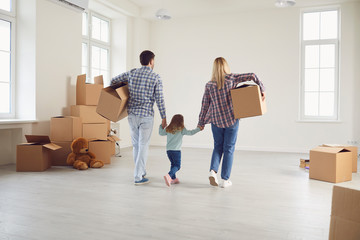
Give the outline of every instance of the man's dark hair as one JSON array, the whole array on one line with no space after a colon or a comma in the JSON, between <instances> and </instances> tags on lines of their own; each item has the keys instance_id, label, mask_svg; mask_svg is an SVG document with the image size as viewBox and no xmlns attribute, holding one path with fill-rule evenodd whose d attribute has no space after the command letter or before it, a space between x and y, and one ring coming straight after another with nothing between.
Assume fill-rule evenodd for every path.
<instances>
[{"instance_id":1,"label":"man's dark hair","mask_svg":"<svg viewBox=\"0 0 360 240\"><path fill-rule=\"evenodd\" d=\"M141 65L146 66L149 64L152 59L154 59L155 55L154 53L148 50L143 51L140 55L140 61Z\"/></svg>"}]
</instances>

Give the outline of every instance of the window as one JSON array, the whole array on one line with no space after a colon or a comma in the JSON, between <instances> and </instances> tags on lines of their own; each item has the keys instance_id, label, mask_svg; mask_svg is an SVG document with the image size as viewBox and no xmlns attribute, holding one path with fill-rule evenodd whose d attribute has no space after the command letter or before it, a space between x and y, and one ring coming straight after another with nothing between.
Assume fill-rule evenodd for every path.
<instances>
[{"instance_id":1,"label":"window","mask_svg":"<svg viewBox=\"0 0 360 240\"><path fill-rule=\"evenodd\" d=\"M15 97L14 95L15 91L14 84L14 56L15 40L14 36L15 32L15 11L14 7L15 1L13 0L1 0L0 3L0 118L11 118L15 117L15 105L14 101Z\"/></svg>"},{"instance_id":2,"label":"window","mask_svg":"<svg viewBox=\"0 0 360 240\"><path fill-rule=\"evenodd\" d=\"M110 20L95 13L91 12L83 12L83 23L82 32L83 36L82 49L82 73L87 75L87 81L92 82L94 77L99 75L103 75L104 83L107 86L110 82L109 76L110 70Z\"/></svg>"},{"instance_id":3,"label":"window","mask_svg":"<svg viewBox=\"0 0 360 240\"><path fill-rule=\"evenodd\" d=\"M338 120L338 108L339 70L339 10L327 10L325 11L303 12L302 17L302 42L301 47L302 51L301 72L302 85L301 98L301 120Z\"/></svg>"}]
</instances>

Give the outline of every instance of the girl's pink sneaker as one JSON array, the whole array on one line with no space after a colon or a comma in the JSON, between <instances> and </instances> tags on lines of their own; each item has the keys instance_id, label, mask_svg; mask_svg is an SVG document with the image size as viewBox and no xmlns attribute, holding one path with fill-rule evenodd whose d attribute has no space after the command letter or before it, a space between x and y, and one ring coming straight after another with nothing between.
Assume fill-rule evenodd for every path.
<instances>
[{"instance_id":1,"label":"girl's pink sneaker","mask_svg":"<svg viewBox=\"0 0 360 240\"><path fill-rule=\"evenodd\" d=\"M168 174L164 176L164 179L167 186L170 187L172 180L170 176L168 175L170 174Z\"/></svg>"},{"instance_id":2,"label":"girl's pink sneaker","mask_svg":"<svg viewBox=\"0 0 360 240\"><path fill-rule=\"evenodd\" d=\"M179 184L180 182L177 177L175 180L174 178L171 182L171 184Z\"/></svg>"}]
</instances>

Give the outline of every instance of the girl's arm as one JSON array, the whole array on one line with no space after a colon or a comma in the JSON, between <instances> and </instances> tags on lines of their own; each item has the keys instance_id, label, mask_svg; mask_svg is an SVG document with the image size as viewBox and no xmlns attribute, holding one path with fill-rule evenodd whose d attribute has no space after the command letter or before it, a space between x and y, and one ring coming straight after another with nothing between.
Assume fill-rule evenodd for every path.
<instances>
[{"instance_id":1,"label":"girl's arm","mask_svg":"<svg viewBox=\"0 0 360 240\"><path fill-rule=\"evenodd\" d=\"M160 125L159 128L159 135L164 136L168 135L166 134L166 130L162 128L162 125Z\"/></svg>"},{"instance_id":2,"label":"girl's arm","mask_svg":"<svg viewBox=\"0 0 360 240\"><path fill-rule=\"evenodd\" d=\"M210 95L207 87L205 87L205 90L202 101L201 111L199 115L199 119L198 126L203 127L205 126L205 118L209 108L210 104Z\"/></svg>"},{"instance_id":3,"label":"girl's arm","mask_svg":"<svg viewBox=\"0 0 360 240\"><path fill-rule=\"evenodd\" d=\"M181 133L183 135L190 135L190 136L195 134L199 132L200 130L200 128L198 127L192 130L186 130L188 129L184 128Z\"/></svg>"},{"instance_id":4,"label":"girl's arm","mask_svg":"<svg viewBox=\"0 0 360 240\"><path fill-rule=\"evenodd\" d=\"M254 73L249 73L241 74L231 73L232 76L234 80L234 84L233 87L234 87L239 83L253 80L260 88L260 92L261 90L262 94L265 90L265 88L263 84Z\"/></svg>"}]
</instances>

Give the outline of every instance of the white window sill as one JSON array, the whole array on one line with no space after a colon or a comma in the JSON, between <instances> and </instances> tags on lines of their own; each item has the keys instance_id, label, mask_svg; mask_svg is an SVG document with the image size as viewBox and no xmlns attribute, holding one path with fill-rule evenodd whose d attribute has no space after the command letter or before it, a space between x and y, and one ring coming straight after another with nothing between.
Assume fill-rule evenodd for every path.
<instances>
[{"instance_id":1,"label":"white window sill","mask_svg":"<svg viewBox=\"0 0 360 240\"><path fill-rule=\"evenodd\" d=\"M34 123L39 121L38 120L24 119L0 119L0 125L18 124Z\"/></svg>"}]
</instances>

